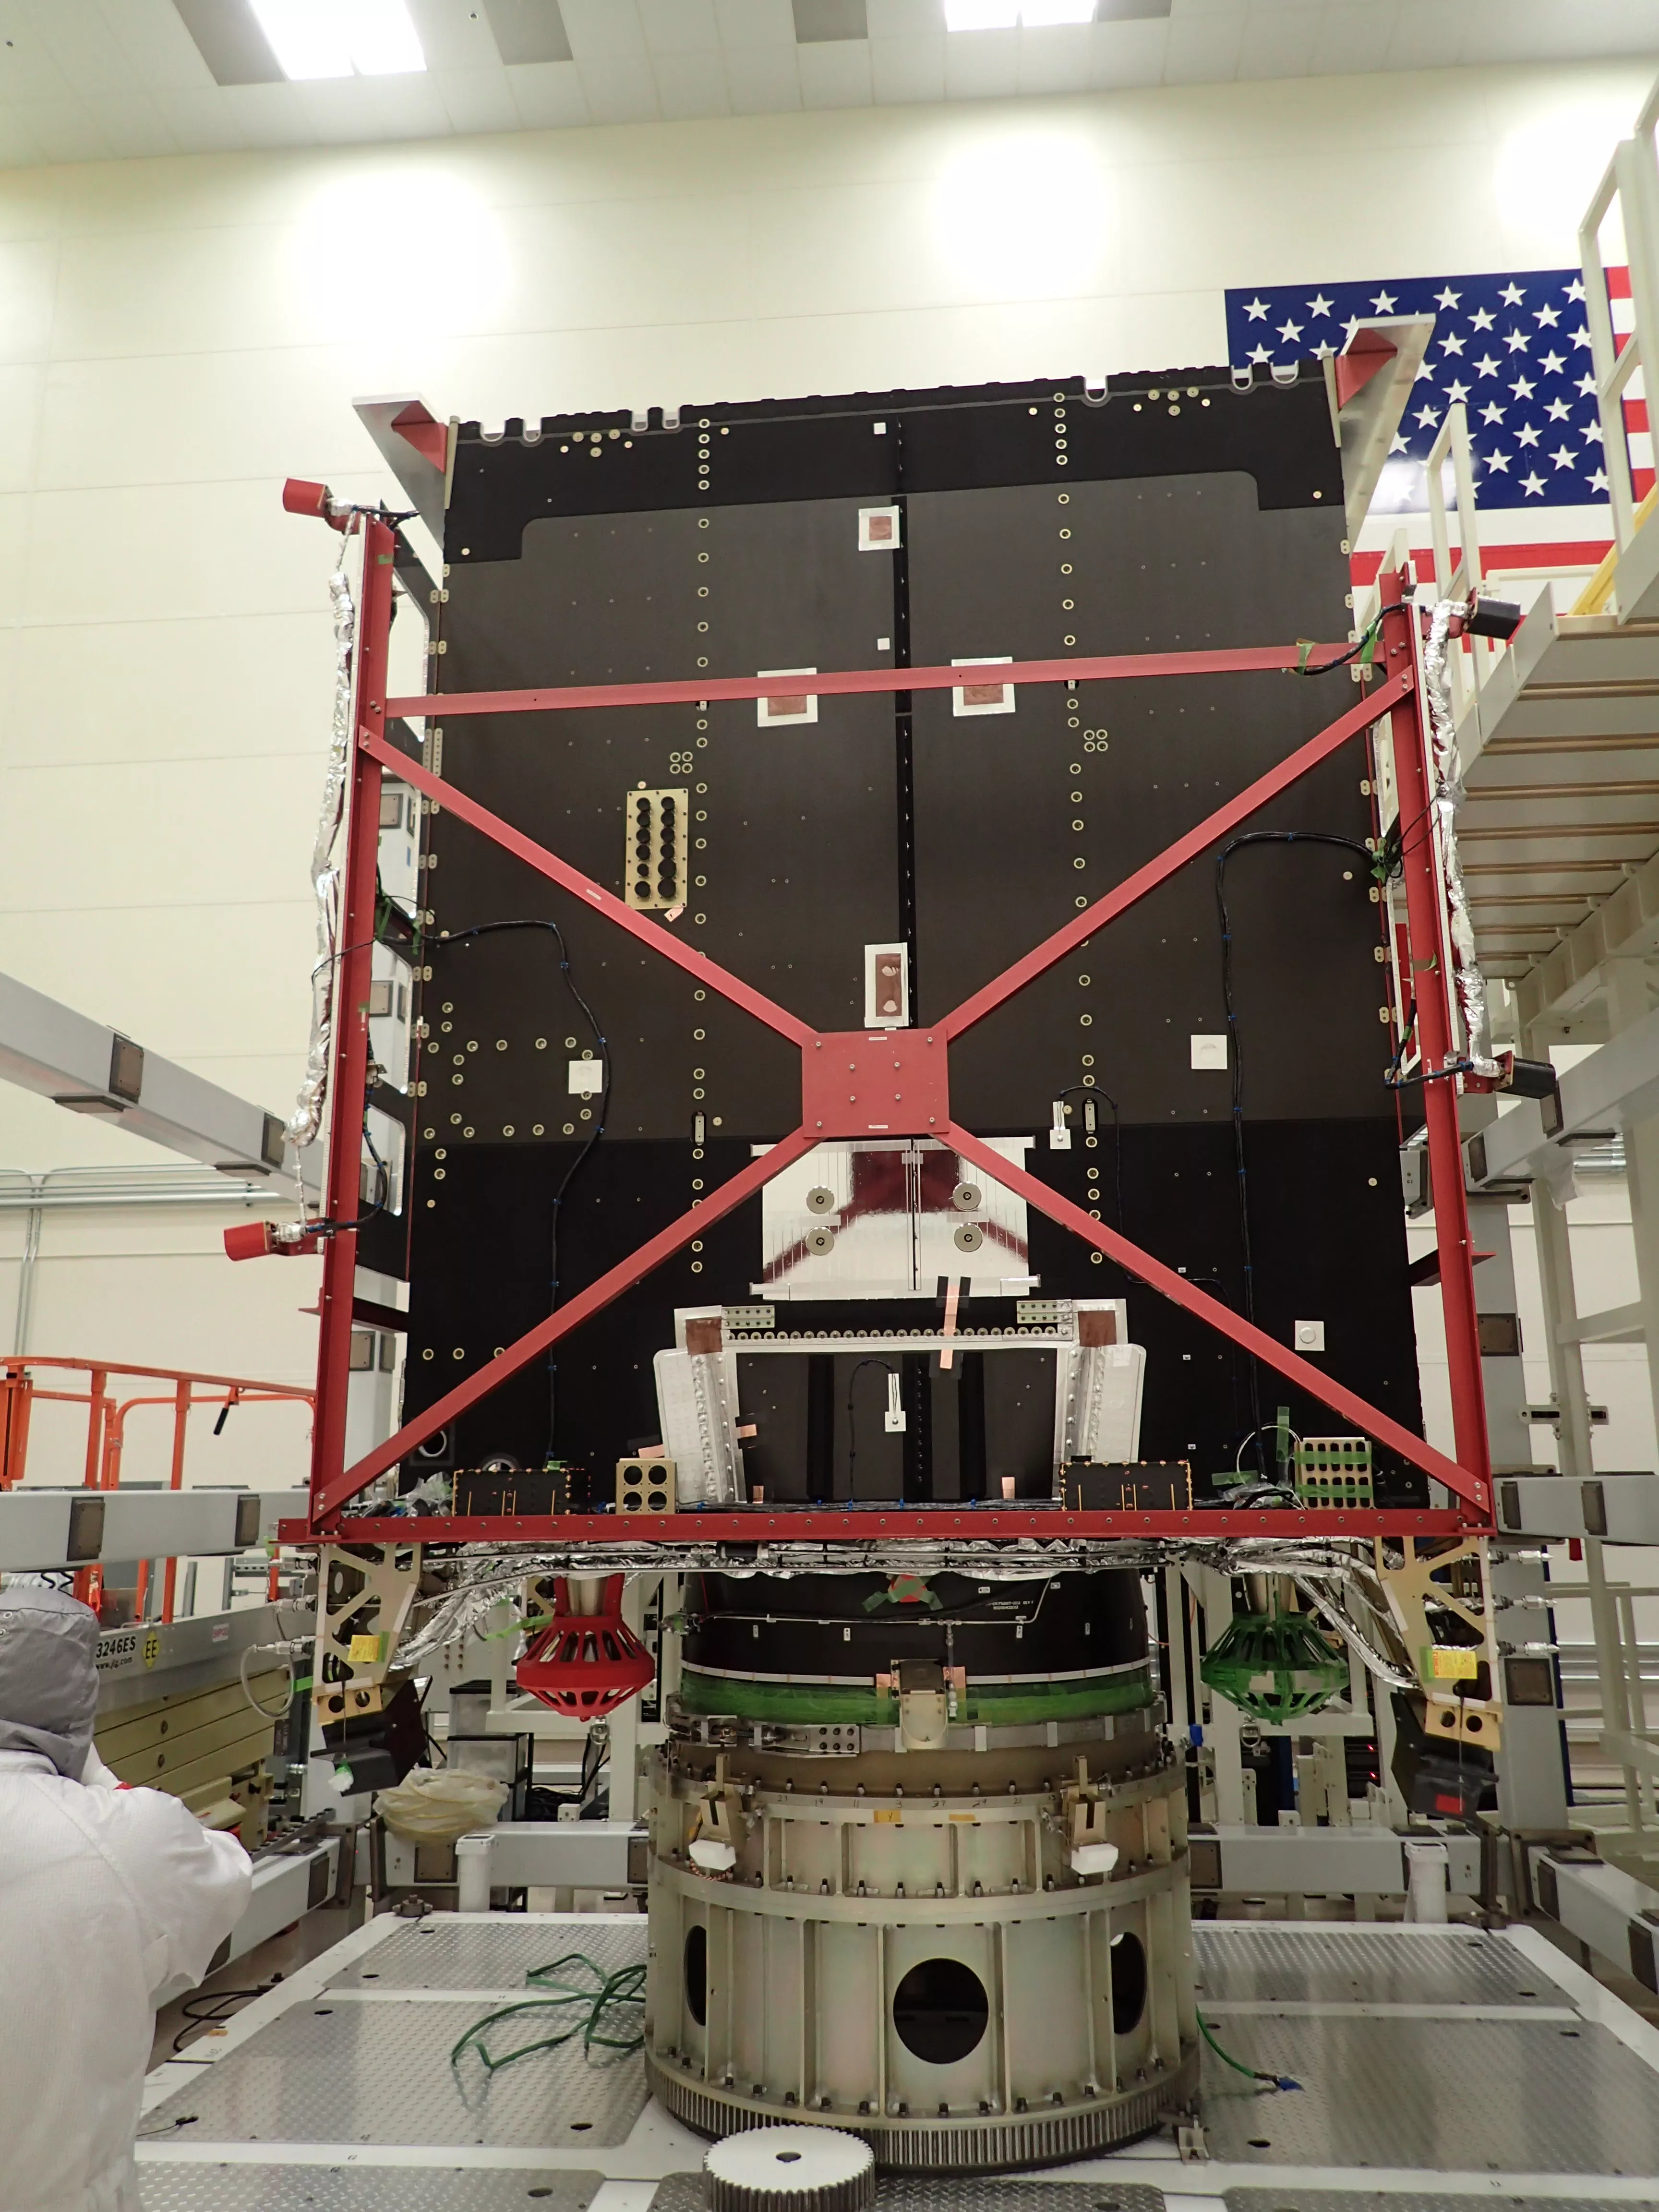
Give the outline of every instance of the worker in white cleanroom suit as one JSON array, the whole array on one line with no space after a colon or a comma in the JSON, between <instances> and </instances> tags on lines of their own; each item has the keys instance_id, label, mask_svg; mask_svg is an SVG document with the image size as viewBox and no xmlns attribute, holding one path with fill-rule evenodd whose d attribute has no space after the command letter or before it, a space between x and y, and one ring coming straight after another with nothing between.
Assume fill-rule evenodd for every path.
<instances>
[{"instance_id":1,"label":"worker in white cleanroom suit","mask_svg":"<svg viewBox=\"0 0 1659 2212\"><path fill-rule=\"evenodd\" d=\"M133 2147L156 2006L201 1980L216 1950L246 1909L251 1862L234 1838L206 1831L180 1802L153 1790L122 1787L99 1759L91 1742L97 1698L97 1618L87 1606L48 1587L11 1584L0 1590L0 2212L139 2212Z\"/></svg>"}]
</instances>

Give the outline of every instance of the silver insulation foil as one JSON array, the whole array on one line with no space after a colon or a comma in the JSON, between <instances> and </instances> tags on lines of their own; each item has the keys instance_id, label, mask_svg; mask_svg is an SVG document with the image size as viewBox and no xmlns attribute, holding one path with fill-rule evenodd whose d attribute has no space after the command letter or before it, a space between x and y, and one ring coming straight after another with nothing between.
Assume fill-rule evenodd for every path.
<instances>
[{"instance_id":1,"label":"silver insulation foil","mask_svg":"<svg viewBox=\"0 0 1659 2212\"><path fill-rule=\"evenodd\" d=\"M317 908L317 950L312 969L312 1018L305 1074L285 1133L297 1150L315 1142L319 1135L326 1100L334 1017L341 897L341 848L350 750L356 610L344 565L349 534L341 539L340 562L328 580L336 645L336 677L329 750L311 869Z\"/></svg>"},{"instance_id":2,"label":"silver insulation foil","mask_svg":"<svg viewBox=\"0 0 1659 2212\"><path fill-rule=\"evenodd\" d=\"M1097 1564L1149 1571L1187 1559L1226 1574L1255 1571L1290 1574L1318 1613L1372 1673L1390 1686L1415 1687L1415 1675L1386 1649L1391 1639L1386 1607L1366 1547L1317 1540L1115 1540L1102 1547ZM398 1664L411 1667L471 1637L497 1633L491 1619L501 1600L517 1600L527 1576L594 1571L595 1553L528 1547L516 1552L484 1547L464 1551L450 1570L455 1578L450 1590L416 1600L417 1622L398 1644ZM902 1558L902 1547L883 1548L882 1571L969 1571L982 1579L1027 1581L1083 1564L1083 1547L1069 1542L1033 1544L1018 1541L1004 1546L978 1545L972 1558L945 1559L918 1545L912 1558ZM693 1562L681 1551L671 1559L646 1542L634 1554L625 1543L605 1546L602 1571L656 1571L698 1565L727 1574L869 1571L870 1558L854 1547L827 1545L810 1562L786 1555L790 1547L777 1546L775 1559L757 1555L738 1566L711 1543L708 1558ZM421 1521L410 1518L410 1534L417 1534Z\"/></svg>"},{"instance_id":3,"label":"silver insulation foil","mask_svg":"<svg viewBox=\"0 0 1659 2212\"><path fill-rule=\"evenodd\" d=\"M1439 832L1440 852L1449 911L1455 988L1464 1030L1466 1054L1476 1073L1490 1077L1499 1073L1492 1051L1486 984L1479 960L1472 917L1460 862L1455 817L1466 800L1456 738L1449 665L1449 626L1453 619L1468 612L1468 602L1443 600L1433 610L1423 661L1433 754L1434 790L1430 807Z\"/></svg>"}]
</instances>

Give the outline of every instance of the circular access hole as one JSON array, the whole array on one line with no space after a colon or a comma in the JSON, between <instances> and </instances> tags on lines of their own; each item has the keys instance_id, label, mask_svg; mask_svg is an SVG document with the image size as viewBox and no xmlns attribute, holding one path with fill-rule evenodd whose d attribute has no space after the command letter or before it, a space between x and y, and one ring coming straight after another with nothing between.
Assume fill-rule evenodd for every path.
<instances>
[{"instance_id":1,"label":"circular access hole","mask_svg":"<svg viewBox=\"0 0 1659 2212\"><path fill-rule=\"evenodd\" d=\"M326 2016L331 2016L333 2008L314 2008L313 2012L313 2016L322 2017Z\"/></svg>"},{"instance_id":2,"label":"circular access hole","mask_svg":"<svg viewBox=\"0 0 1659 2212\"><path fill-rule=\"evenodd\" d=\"M707 2025L707 1938L705 1927L699 1923L690 1929L686 1937L684 1953L684 1977L687 2007L693 2019L700 2027Z\"/></svg>"},{"instance_id":3,"label":"circular access hole","mask_svg":"<svg viewBox=\"0 0 1659 2212\"><path fill-rule=\"evenodd\" d=\"M591 2130L592 2124L588 2122L576 2122L569 2124L570 2131L580 2132L587 2131Z\"/></svg>"},{"instance_id":4,"label":"circular access hole","mask_svg":"<svg viewBox=\"0 0 1659 2212\"><path fill-rule=\"evenodd\" d=\"M798 2151L783 2151L776 2154L776 2162L786 2164L799 2162L801 2155Z\"/></svg>"},{"instance_id":5,"label":"circular access hole","mask_svg":"<svg viewBox=\"0 0 1659 2212\"><path fill-rule=\"evenodd\" d=\"M1249 2144L1250 2148L1265 2149L1271 2147L1270 2139L1263 2138L1249 2138Z\"/></svg>"},{"instance_id":6,"label":"circular access hole","mask_svg":"<svg viewBox=\"0 0 1659 2212\"><path fill-rule=\"evenodd\" d=\"M1147 1971L1145 1950L1138 1936L1127 1931L1114 1940L1110 1950L1110 2002L1114 2033L1121 2036L1131 2033L1139 2023L1145 2008L1147 1990Z\"/></svg>"},{"instance_id":7,"label":"circular access hole","mask_svg":"<svg viewBox=\"0 0 1659 2212\"><path fill-rule=\"evenodd\" d=\"M921 1961L905 1974L895 1992L892 2007L894 2023L902 2042L913 2055L929 2063L951 2064L971 2054L983 2038L988 2020L988 1998L983 1984L974 1971L961 1960L944 1957Z\"/></svg>"}]
</instances>

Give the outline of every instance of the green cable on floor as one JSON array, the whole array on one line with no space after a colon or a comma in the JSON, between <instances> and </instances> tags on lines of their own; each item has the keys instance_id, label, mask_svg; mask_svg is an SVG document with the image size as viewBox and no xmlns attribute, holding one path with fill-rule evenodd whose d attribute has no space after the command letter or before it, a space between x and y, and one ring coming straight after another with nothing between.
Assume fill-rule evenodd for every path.
<instances>
[{"instance_id":1,"label":"green cable on floor","mask_svg":"<svg viewBox=\"0 0 1659 2212\"><path fill-rule=\"evenodd\" d=\"M1233 2057L1218 2043L1201 2014L1197 2013L1197 2023L1203 2039L1218 2057L1231 2068L1249 2078L1282 2091L1299 2091L1303 2086L1292 2078L1254 2068Z\"/></svg>"},{"instance_id":2,"label":"green cable on floor","mask_svg":"<svg viewBox=\"0 0 1659 2212\"><path fill-rule=\"evenodd\" d=\"M526 1973L526 1985L550 1992L495 2010L470 2027L457 2041L449 2055L452 2066L457 2066L470 2045L489 2075L536 2053L555 2050L580 2036L585 2057L597 2049L627 2053L643 2048L643 2033L617 2034L606 2032L607 2014L624 2006L643 2007L646 1962L635 1962L609 1974L584 1954L569 1954ZM486 2032L499 2022L532 2014L557 2013L570 2006L582 2008L575 2019L558 2033L542 2037L499 2055L493 2055L484 2042ZM566 1969L580 1969L589 1978L585 1984L568 1978Z\"/></svg>"}]
</instances>

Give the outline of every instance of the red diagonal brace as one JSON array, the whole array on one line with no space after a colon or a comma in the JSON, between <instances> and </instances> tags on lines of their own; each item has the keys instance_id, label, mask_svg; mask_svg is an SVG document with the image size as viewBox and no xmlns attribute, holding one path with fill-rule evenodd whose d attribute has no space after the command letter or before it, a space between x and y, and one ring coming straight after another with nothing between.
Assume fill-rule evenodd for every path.
<instances>
[{"instance_id":1,"label":"red diagonal brace","mask_svg":"<svg viewBox=\"0 0 1659 2212\"><path fill-rule=\"evenodd\" d=\"M579 1293L474 1374L339 1475L325 1481L313 1495L313 1523L337 1513L344 1504L423 1440L469 1408L634 1285L815 1146L816 1139L798 1128Z\"/></svg>"},{"instance_id":2,"label":"red diagonal brace","mask_svg":"<svg viewBox=\"0 0 1659 2212\"><path fill-rule=\"evenodd\" d=\"M390 716L464 716L789 697L845 696L952 689L965 684L1035 684L1265 672L1295 668L1304 656L1300 647L1109 656L1079 656L1034 661L817 672L806 682L798 675L784 684L778 678L704 677L653 683L538 688L515 691L421 695L388 699L386 709ZM1311 648L1320 659L1341 656L1349 648L1337 644Z\"/></svg>"},{"instance_id":3,"label":"red diagonal brace","mask_svg":"<svg viewBox=\"0 0 1659 2212\"><path fill-rule=\"evenodd\" d=\"M384 740L364 736L358 747L473 828L653 949L797 1045L805 1047L816 1035L808 1024L690 945L687 945L571 866Z\"/></svg>"},{"instance_id":4,"label":"red diagonal brace","mask_svg":"<svg viewBox=\"0 0 1659 2212\"><path fill-rule=\"evenodd\" d=\"M936 1025L950 1040L958 1036L1139 901L1374 722L1413 688L1409 672L1395 677L1261 777L985 986Z\"/></svg>"},{"instance_id":5,"label":"red diagonal brace","mask_svg":"<svg viewBox=\"0 0 1659 2212\"><path fill-rule=\"evenodd\" d=\"M1181 1307L1226 1336L1475 1507L1484 1520L1490 1516L1490 1486L1375 1407L1023 1169L1009 1162L976 1136L952 1123L945 1133L946 1141L963 1157L972 1160L991 1178L1011 1189Z\"/></svg>"}]
</instances>

